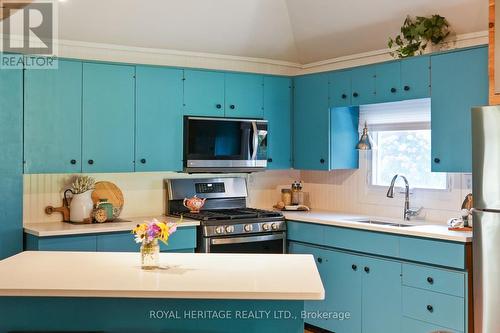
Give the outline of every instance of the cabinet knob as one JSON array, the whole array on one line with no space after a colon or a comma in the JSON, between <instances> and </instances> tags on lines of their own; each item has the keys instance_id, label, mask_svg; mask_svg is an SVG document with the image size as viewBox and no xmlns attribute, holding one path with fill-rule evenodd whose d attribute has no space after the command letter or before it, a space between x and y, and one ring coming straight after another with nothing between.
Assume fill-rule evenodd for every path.
<instances>
[{"instance_id":1,"label":"cabinet knob","mask_svg":"<svg viewBox=\"0 0 500 333\"><path fill-rule=\"evenodd\" d=\"M324 260L320 257L317 258L318 263L322 263L323 261Z\"/></svg>"},{"instance_id":2,"label":"cabinet knob","mask_svg":"<svg viewBox=\"0 0 500 333\"><path fill-rule=\"evenodd\" d=\"M427 282L432 285L434 282L433 278L431 277L427 277Z\"/></svg>"},{"instance_id":3,"label":"cabinet knob","mask_svg":"<svg viewBox=\"0 0 500 333\"><path fill-rule=\"evenodd\" d=\"M404 91L409 91L410 90L410 86L406 85L404 87Z\"/></svg>"},{"instance_id":4,"label":"cabinet knob","mask_svg":"<svg viewBox=\"0 0 500 333\"><path fill-rule=\"evenodd\" d=\"M440 163L440 158L434 158L434 162L438 164Z\"/></svg>"},{"instance_id":5,"label":"cabinet knob","mask_svg":"<svg viewBox=\"0 0 500 333\"><path fill-rule=\"evenodd\" d=\"M145 160L144 158L139 161L143 164L147 163L146 162L146 158Z\"/></svg>"},{"instance_id":6,"label":"cabinet knob","mask_svg":"<svg viewBox=\"0 0 500 333\"><path fill-rule=\"evenodd\" d=\"M78 162L74 159L73 159L69 162L73 165L74 165Z\"/></svg>"},{"instance_id":7,"label":"cabinet knob","mask_svg":"<svg viewBox=\"0 0 500 333\"><path fill-rule=\"evenodd\" d=\"M353 98L354 96L355 98L359 96L357 92L354 92L353 94Z\"/></svg>"},{"instance_id":8,"label":"cabinet knob","mask_svg":"<svg viewBox=\"0 0 500 333\"><path fill-rule=\"evenodd\" d=\"M325 161L322 157L320 160L321 165L322 164L326 163L325 162Z\"/></svg>"},{"instance_id":9,"label":"cabinet knob","mask_svg":"<svg viewBox=\"0 0 500 333\"><path fill-rule=\"evenodd\" d=\"M216 104L216 108L219 109L223 108L222 107L222 105L220 104Z\"/></svg>"},{"instance_id":10,"label":"cabinet knob","mask_svg":"<svg viewBox=\"0 0 500 333\"><path fill-rule=\"evenodd\" d=\"M230 109L235 109L235 105L231 104L230 107Z\"/></svg>"},{"instance_id":11,"label":"cabinet knob","mask_svg":"<svg viewBox=\"0 0 500 333\"><path fill-rule=\"evenodd\" d=\"M89 158L88 163L89 165L93 165L94 164L94 160L90 159Z\"/></svg>"},{"instance_id":12,"label":"cabinet knob","mask_svg":"<svg viewBox=\"0 0 500 333\"><path fill-rule=\"evenodd\" d=\"M397 89L395 88L391 88L390 92L391 90L391 93L396 93Z\"/></svg>"},{"instance_id":13,"label":"cabinet knob","mask_svg":"<svg viewBox=\"0 0 500 333\"><path fill-rule=\"evenodd\" d=\"M427 307L426 307L428 311L432 313L433 311L433 306L431 305L427 305Z\"/></svg>"},{"instance_id":14,"label":"cabinet knob","mask_svg":"<svg viewBox=\"0 0 500 333\"><path fill-rule=\"evenodd\" d=\"M371 272L370 271L370 268L368 267L364 267L364 271L367 273Z\"/></svg>"},{"instance_id":15,"label":"cabinet knob","mask_svg":"<svg viewBox=\"0 0 500 333\"><path fill-rule=\"evenodd\" d=\"M273 159L272 158L268 158L267 161L267 162L272 163L273 161Z\"/></svg>"},{"instance_id":16,"label":"cabinet knob","mask_svg":"<svg viewBox=\"0 0 500 333\"><path fill-rule=\"evenodd\" d=\"M357 265L353 264L352 263L351 269L352 267L352 270L356 271L357 269Z\"/></svg>"},{"instance_id":17,"label":"cabinet knob","mask_svg":"<svg viewBox=\"0 0 500 333\"><path fill-rule=\"evenodd\" d=\"M346 99L347 97L347 95L346 94L342 94L341 97L342 99Z\"/></svg>"}]
</instances>

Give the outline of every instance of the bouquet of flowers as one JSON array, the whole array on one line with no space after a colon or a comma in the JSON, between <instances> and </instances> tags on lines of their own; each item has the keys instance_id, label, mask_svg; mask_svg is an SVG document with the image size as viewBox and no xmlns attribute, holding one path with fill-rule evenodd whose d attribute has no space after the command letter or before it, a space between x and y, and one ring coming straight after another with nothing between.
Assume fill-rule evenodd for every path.
<instances>
[{"instance_id":1,"label":"bouquet of flowers","mask_svg":"<svg viewBox=\"0 0 500 333\"><path fill-rule=\"evenodd\" d=\"M147 244L152 243L159 240L166 244L168 243L168 240L171 235L176 232L177 228L177 223L167 223L158 221L157 219L153 219L152 221L143 223L138 225L131 231L135 236L136 243Z\"/></svg>"}]
</instances>

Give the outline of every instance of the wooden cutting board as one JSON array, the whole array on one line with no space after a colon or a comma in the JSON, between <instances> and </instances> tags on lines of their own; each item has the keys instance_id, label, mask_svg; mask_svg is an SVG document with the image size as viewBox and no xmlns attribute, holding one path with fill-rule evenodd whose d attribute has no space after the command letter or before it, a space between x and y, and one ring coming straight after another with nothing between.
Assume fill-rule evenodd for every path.
<instances>
[{"instance_id":1,"label":"wooden cutting board","mask_svg":"<svg viewBox=\"0 0 500 333\"><path fill-rule=\"evenodd\" d=\"M116 208L121 212L124 204L124 200L122 192L118 186L111 182L105 181L100 181L95 184L95 188L92 194L92 199L95 205L102 199L106 199L112 204L114 208Z\"/></svg>"}]
</instances>

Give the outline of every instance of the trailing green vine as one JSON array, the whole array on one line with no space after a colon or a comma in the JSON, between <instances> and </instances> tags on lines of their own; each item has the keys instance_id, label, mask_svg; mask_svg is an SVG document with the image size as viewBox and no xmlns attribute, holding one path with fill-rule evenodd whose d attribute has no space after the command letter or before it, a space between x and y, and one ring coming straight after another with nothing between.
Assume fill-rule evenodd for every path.
<instances>
[{"instance_id":1,"label":"trailing green vine","mask_svg":"<svg viewBox=\"0 0 500 333\"><path fill-rule=\"evenodd\" d=\"M450 26L446 18L436 14L429 17L418 16L414 18L407 16L401 28L401 33L394 38L389 38L388 42L388 46L391 50L394 46L398 47L393 51L391 51L391 55L396 58L401 58L410 57L418 54L422 54L430 42L434 45L440 44L451 34Z\"/></svg>"}]
</instances>

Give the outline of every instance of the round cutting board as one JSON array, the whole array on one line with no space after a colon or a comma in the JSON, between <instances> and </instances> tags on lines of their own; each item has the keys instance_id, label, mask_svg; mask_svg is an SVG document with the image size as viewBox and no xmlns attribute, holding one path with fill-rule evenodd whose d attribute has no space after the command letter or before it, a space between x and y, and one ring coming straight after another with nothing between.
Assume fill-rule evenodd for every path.
<instances>
[{"instance_id":1,"label":"round cutting board","mask_svg":"<svg viewBox=\"0 0 500 333\"><path fill-rule=\"evenodd\" d=\"M100 199L107 199L113 206L113 215L116 219L120 214L124 204L123 194L119 187L114 184L114 183L106 181L100 181L95 184L95 188L92 194L92 199L94 204L98 203Z\"/></svg>"}]
</instances>

